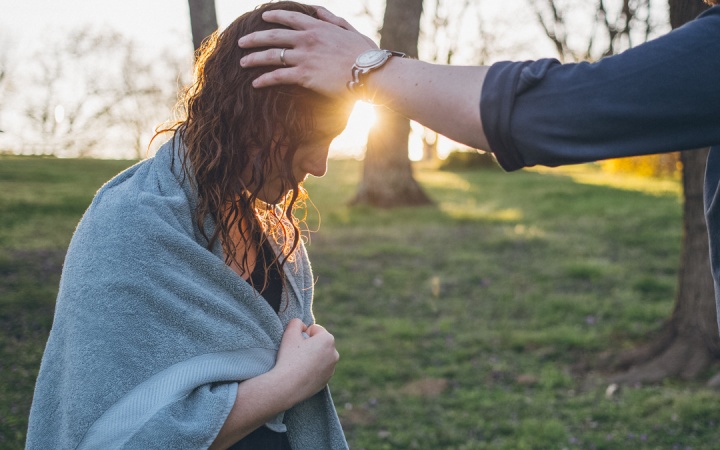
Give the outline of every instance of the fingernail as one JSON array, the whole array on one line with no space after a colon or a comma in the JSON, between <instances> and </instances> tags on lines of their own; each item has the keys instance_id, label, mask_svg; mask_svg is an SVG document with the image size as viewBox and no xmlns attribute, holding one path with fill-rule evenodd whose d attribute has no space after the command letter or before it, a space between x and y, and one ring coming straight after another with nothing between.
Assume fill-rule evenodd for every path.
<instances>
[{"instance_id":1,"label":"fingernail","mask_svg":"<svg viewBox=\"0 0 720 450\"><path fill-rule=\"evenodd\" d=\"M243 43L244 45L245 40L244 36L243 38L242 36L238 41L238 46L242 47Z\"/></svg>"},{"instance_id":2,"label":"fingernail","mask_svg":"<svg viewBox=\"0 0 720 450\"><path fill-rule=\"evenodd\" d=\"M258 87L258 83L259 84L257 80L253 80L252 84L254 88L255 87Z\"/></svg>"},{"instance_id":3,"label":"fingernail","mask_svg":"<svg viewBox=\"0 0 720 450\"><path fill-rule=\"evenodd\" d=\"M240 63L241 67L244 67L245 65L246 59L244 56L242 59L241 57Z\"/></svg>"}]
</instances>

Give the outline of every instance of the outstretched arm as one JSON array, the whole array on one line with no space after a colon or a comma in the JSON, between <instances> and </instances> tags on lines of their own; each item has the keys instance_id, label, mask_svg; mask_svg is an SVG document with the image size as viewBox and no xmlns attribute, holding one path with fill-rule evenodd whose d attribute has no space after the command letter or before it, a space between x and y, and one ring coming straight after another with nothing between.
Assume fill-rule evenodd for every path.
<instances>
[{"instance_id":1,"label":"outstretched arm","mask_svg":"<svg viewBox=\"0 0 720 450\"><path fill-rule=\"evenodd\" d=\"M476 148L492 151L504 169L513 170L532 165L563 165L609 158L703 147L720 143L720 128L716 125L720 107L720 90L713 89L710 82L720 70L720 7L715 6L694 21L662 37L594 63L564 64L548 59L531 62L501 62L489 67L438 66L413 60L393 58L379 70L370 73L366 83L374 100L455 140ZM249 35L240 40L241 47L269 46L269 50L248 55L242 60L245 66L280 66L279 48L286 48L287 67L265 74L257 80L257 87L294 83L333 97L348 95L344 84L352 78L350 69L356 57L371 46L366 38L329 12L319 9L320 21L297 13L278 11L265 13L264 19L289 26L293 30L270 30Z\"/></svg>"},{"instance_id":2,"label":"outstretched arm","mask_svg":"<svg viewBox=\"0 0 720 450\"><path fill-rule=\"evenodd\" d=\"M267 66L279 66L279 68L260 77L254 83L258 88L282 84L296 84L331 97L339 98L352 96L345 86L351 79L351 68L357 56L366 50L377 47L371 40L358 32L344 20L333 15L323 8L318 8L319 20L300 13L278 10L264 13L263 20L288 26L292 30L276 29L253 33L240 39L239 44L242 48L266 47L270 49L246 55L240 62L244 67ZM390 108L437 131L450 138L475 148L489 149L480 118L480 95L487 67L441 66L408 59L392 58L381 69L371 72L367 78L367 91L372 101ZM283 67L280 54L282 48L288 49L283 54L287 67Z\"/></svg>"}]
</instances>

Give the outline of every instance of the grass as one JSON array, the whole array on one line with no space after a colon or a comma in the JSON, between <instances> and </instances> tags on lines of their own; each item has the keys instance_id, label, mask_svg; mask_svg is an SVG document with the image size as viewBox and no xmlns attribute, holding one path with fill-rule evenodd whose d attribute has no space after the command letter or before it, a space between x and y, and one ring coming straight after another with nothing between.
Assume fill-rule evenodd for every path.
<instances>
[{"instance_id":1,"label":"grass","mask_svg":"<svg viewBox=\"0 0 720 450\"><path fill-rule=\"evenodd\" d=\"M640 183L631 177L614 176L607 186L594 169L584 166L561 174L556 171L506 174L496 170L445 172L420 167L416 176L437 203L432 207L385 210L347 207L345 203L353 195L361 168L356 161L332 161L329 176L306 185L323 220L308 247L317 279L315 317L335 335L341 359L330 385L351 449L699 449L712 448L720 437L720 393L697 384L670 380L660 386L626 387L611 393L601 373L588 369L607 352L631 346L660 325L672 310L681 230L681 207L677 183ZM62 257L74 227L98 186L131 162L11 158L0 158L0 355L0 448L22 448L35 376L51 319ZM317 228L319 217L311 210L308 227Z\"/></svg>"}]
</instances>

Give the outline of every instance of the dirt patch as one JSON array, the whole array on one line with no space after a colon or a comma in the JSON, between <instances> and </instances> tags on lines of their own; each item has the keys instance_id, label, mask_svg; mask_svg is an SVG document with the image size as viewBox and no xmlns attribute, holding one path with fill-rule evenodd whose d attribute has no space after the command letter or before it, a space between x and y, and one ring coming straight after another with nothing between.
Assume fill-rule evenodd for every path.
<instances>
[{"instance_id":1,"label":"dirt patch","mask_svg":"<svg viewBox=\"0 0 720 450\"><path fill-rule=\"evenodd\" d=\"M447 388L449 384L448 380L444 378L424 378L409 383L400 388L400 393L407 395L425 397L436 397L443 393Z\"/></svg>"},{"instance_id":2,"label":"dirt patch","mask_svg":"<svg viewBox=\"0 0 720 450\"><path fill-rule=\"evenodd\" d=\"M369 425L375 422L375 417L372 412L367 409L363 408L354 408L350 410L345 410L339 413L340 419L343 427L350 427L358 425L363 426Z\"/></svg>"}]
</instances>

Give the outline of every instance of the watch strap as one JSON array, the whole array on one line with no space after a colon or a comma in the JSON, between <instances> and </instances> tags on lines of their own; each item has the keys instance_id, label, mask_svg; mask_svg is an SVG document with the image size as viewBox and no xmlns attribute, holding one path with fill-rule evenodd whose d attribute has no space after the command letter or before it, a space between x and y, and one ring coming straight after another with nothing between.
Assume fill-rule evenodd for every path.
<instances>
[{"instance_id":1,"label":"watch strap","mask_svg":"<svg viewBox=\"0 0 720 450\"><path fill-rule=\"evenodd\" d=\"M404 58L408 56L406 54L401 52L388 50L380 50L387 54L387 57L377 65L367 68L362 68L358 66L357 61L353 66L351 70L352 78L346 85L349 91L363 100L368 101L367 91L365 81L364 79L367 74L384 66L391 57L394 56Z\"/></svg>"}]
</instances>

